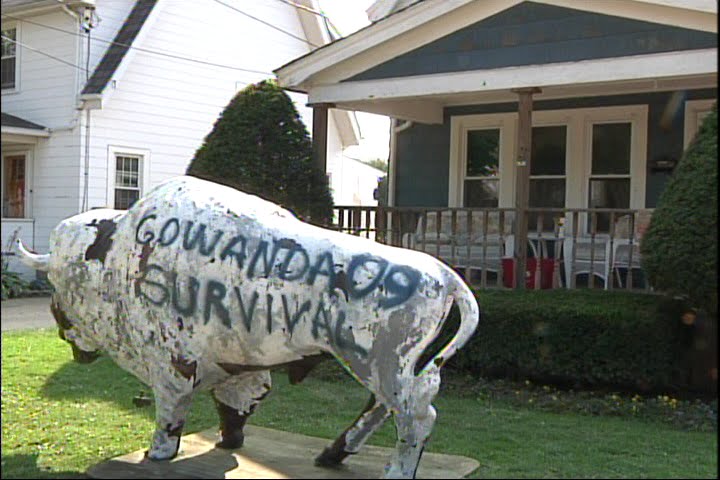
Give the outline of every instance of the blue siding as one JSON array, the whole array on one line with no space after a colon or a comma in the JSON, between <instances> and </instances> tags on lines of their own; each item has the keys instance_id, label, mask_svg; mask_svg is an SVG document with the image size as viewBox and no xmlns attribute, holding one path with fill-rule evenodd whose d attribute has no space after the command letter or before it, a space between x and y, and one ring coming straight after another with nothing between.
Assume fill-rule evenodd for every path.
<instances>
[{"instance_id":1,"label":"blue siding","mask_svg":"<svg viewBox=\"0 0 720 480\"><path fill-rule=\"evenodd\" d=\"M449 176L450 120L451 116L491 113L517 112L517 102L445 108L445 120L443 125L416 125L398 135L396 154L396 206L447 206ZM672 118L672 123L663 127L660 120L673 92L657 92L653 93L538 101L534 102L533 110L548 110L599 107L621 105L648 105L648 169L646 191L646 207L653 209L669 177L669 173L655 173L650 170L651 160L665 156L680 159L683 149L684 115L684 102ZM717 88L684 91L684 100L717 99Z\"/></svg>"},{"instance_id":2,"label":"blue siding","mask_svg":"<svg viewBox=\"0 0 720 480\"><path fill-rule=\"evenodd\" d=\"M503 67L575 61L717 47L717 34L704 32L529 2L523 3L354 76L348 80L367 80L499 68Z\"/></svg>"},{"instance_id":3,"label":"blue siding","mask_svg":"<svg viewBox=\"0 0 720 480\"><path fill-rule=\"evenodd\" d=\"M450 122L446 121L443 125L435 125L415 124L407 130L399 134L397 139L396 150L398 161L396 165L396 193L395 202L396 206L446 206L448 198Z\"/></svg>"}]
</instances>

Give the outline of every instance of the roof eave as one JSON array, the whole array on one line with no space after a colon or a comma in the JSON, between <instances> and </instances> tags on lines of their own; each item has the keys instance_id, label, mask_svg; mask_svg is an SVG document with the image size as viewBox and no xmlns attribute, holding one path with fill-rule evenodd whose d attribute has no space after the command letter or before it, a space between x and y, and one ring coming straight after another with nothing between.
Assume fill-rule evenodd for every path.
<instances>
[{"instance_id":1,"label":"roof eave","mask_svg":"<svg viewBox=\"0 0 720 480\"><path fill-rule=\"evenodd\" d=\"M342 39L331 43L306 55L300 57L280 67L274 71L281 86L307 88L304 82L316 72L320 71L391 39L402 33L475 0L445 0L441 2L420 2L368 26ZM503 3L519 3L520 0L503 0ZM499 4L501 0L487 0Z\"/></svg>"},{"instance_id":2,"label":"roof eave","mask_svg":"<svg viewBox=\"0 0 720 480\"><path fill-rule=\"evenodd\" d=\"M32 15L58 9L65 5L57 0L44 0L46 1L22 5L11 5L7 6L3 5L2 9L2 13L16 15Z\"/></svg>"},{"instance_id":3,"label":"roof eave","mask_svg":"<svg viewBox=\"0 0 720 480\"><path fill-rule=\"evenodd\" d=\"M50 132L48 128L41 129L37 129L17 127L7 126L4 125L0 127L0 133L7 135L18 135L34 137L50 137Z\"/></svg>"},{"instance_id":4,"label":"roof eave","mask_svg":"<svg viewBox=\"0 0 720 480\"><path fill-rule=\"evenodd\" d=\"M309 54L294 60L274 71L281 86L309 90L317 83L335 83L324 78L322 82L312 81L319 76L326 77L326 72L332 68L395 38L468 4L471 0L446 0L442 2L422 2L414 4L379 21L352 35ZM665 0L627 0L610 4L605 2L578 2L574 0L533 0L539 3L591 11L606 14L634 18L680 26L686 28L717 33L717 7L714 11L708 0L694 0L681 5ZM482 15L488 16L518 4L522 0L484 0ZM652 13L652 19L645 18ZM473 22L483 19L473 18ZM416 42L411 46L418 47ZM386 59L380 58L379 63ZM686 15L679 15L682 11Z\"/></svg>"}]
</instances>

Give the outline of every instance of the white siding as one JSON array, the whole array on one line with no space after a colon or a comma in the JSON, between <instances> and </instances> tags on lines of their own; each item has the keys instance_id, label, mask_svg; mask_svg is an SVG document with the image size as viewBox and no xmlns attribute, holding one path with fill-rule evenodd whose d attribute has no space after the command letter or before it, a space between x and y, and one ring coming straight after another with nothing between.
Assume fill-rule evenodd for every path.
<instances>
[{"instance_id":1,"label":"white siding","mask_svg":"<svg viewBox=\"0 0 720 480\"><path fill-rule=\"evenodd\" d=\"M305 42L291 37L215 2L161 2L157 6L157 17L139 45L143 48L219 64L266 72L267 75L236 70L165 57L141 51L132 52L128 66L116 79L115 87L102 109L92 112L91 129L91 166L90 207L107 206L107 188L108 146L146 149L151 151L150 185L154 186L167 178L185 173L187 166L222 111L236 93L250 83L272 77L273 69L307 52L309 47ZM296 14L291 6L275 0L227 0L228 4L301 37L305 37ZM311 111L302 105L298 105L310 130Z\"/></svg>"},{"instance_id":2,"label":"white siding","mask_svg":"<svg viewBox=\"0 0 720 480\"><path fill-rule=\"evenodd\" d=\"M351 205L377 206L378 202L374 197L374 192L378 187L378 179L386 175L381 171L357 160L342 156L336 162L332 171L332 187L334 195L335 204L344 206Z\"/></svg>"},{"instance_id":3,"label":"white siding","mask_svg":"<svg viewBox=\"0 0 720 480\"><path fill-rule=\"evenodd\" d=\"M18 46L18 59L19 77L16 91L2 93L2 111L50 128L52 132L50 137L40 139L30 147L29 186L30 219L22 224L20 235L26 244L43 253L47 251L49 232L61 220L79 211L78 188L80 180L79 173L80 149L78 120L76 106L79 75L85 76L78 69L35 51ZM76 21L64 11L58 10L27 18L45 27L25 22L15 22L18 29L18 41L30 47L74 65L79 64L78 49L79 37L48 28L53 27L72 32L76 31ZM4 242L19 223L12 220L5 220L2 226ZM15 269L24 273L27 279L34 278L34 273L16 264Z\"/></svg>"},{"instance_id":4,"label":"white siding","mask_svg":"<svg viewBox=\"0 0 720 480\"><path fill-rule=\"evenodd\" d=\"M90 33L90 72L93 72L103 56L105 52L110 45L107 41L112 41L123 24L135 2L131 0L96 0L96 12L98 19L95 26ZM87 42L84 38L81 43L81 57L83 60L83 67L86 57Z\"/></svg>"},{"instance_id":5,"label":"white siding","mask_svg":"<svg viewBox=\"0 0 720 480\"><path fill-rule=\"evenodd\" d=\"M78 69L34 51L18 46L19 79L16 92L2 92L2 111L42 125L51 128L67 127L74 118L76 98L75 92ZM74 65L78 64L76 36L25 22L17 22L18 32L18 42ZM34 22L70 31L75 31L74 19L61 10L29 18ZM3 28L12 22L3 21Z\"/></svg>"},{"instance_id":6,"label":"white siding","mask_svg":"<svg viewBox=\"0 0 720 480\"><path fill-rule=\"evenodd\" d=\"M32 213L35 220L35 247L37 251L43 253L47 252L48 246L49 232L62 220L79 212L80 207L78 195L80 184L80 159L79 128L56 132L48 138L40 140L34 150L33 176L32 180L33 190L31 194L32 208Z\"/></svg>"}]
</instances>

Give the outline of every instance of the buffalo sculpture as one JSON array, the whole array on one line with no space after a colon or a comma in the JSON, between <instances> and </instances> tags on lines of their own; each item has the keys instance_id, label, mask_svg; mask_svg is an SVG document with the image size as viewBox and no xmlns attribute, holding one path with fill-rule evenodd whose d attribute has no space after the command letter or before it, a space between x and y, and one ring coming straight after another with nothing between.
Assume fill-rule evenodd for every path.
<instances>
[{"instance_id":1,"label":"buffalo sculpture","mask_svg":"<svg viewBox=\"0 0 720 480\"><path fill-rule=\"evenodd\" d=\"M277 205L231 188L183 175L159 185L127 210L95 209L64 220L51 232L49 254L33 254L17 242L23 262L47 273L54 290L51 307L62 338L71 344L76 361L90 361L102 352L153 389L156 407L156 427L147 456L154 461L176 457L183 427L194 391L211 389L220 418L220 448L239 448L243 443L244 422L271 388L270 369L286 366L295 384L324 356L335 357L355 379L371 392L371 401L355 422L315 459L318 465L335 465L359 450L371 434L392 414L399 441L384 474L389 478L413 478L437 414L431 403L439 390L441 366L473 335L479 320L479 307L469 287L450 267L425 254L309 225ZM454 335L433 355L426 351L440 333L454 302L462 318Z\"/></svg>"}]
</instances>

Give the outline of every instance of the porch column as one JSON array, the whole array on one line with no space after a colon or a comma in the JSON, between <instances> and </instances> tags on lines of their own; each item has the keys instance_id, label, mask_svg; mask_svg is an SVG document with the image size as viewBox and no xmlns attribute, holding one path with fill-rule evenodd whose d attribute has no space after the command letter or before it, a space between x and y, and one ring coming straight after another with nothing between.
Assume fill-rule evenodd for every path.
<instances>
[{"instance_id":1,"label":"porch column","mask_svg":"<svg viewBox=\"0 0 720 480\"><path fill-rule=\"evenodd\" d=\"M313 148L313 159L318 168L325 174L327 167L327 149L328 127L328 109L335 105L329 104L313 104L313 132L312 136Z\"/></svg>"},{"instance_id":2,"label":"porch column","mask_svg":"<svg viewBox=\"0 0 720 480\"><path fill-rule=\"evenodd\" d=\"M514 276L516 290L525 290L525 277L527 258L528 223L529 187L529 176L531 160L532 106L532 94L542 92L538 87L531 87L511 90L518 95L518 127L517 134L518 156L516 162L515 204L516 208L516 232L514 245L515 267Z\"/></svg>"}]
</instances>

